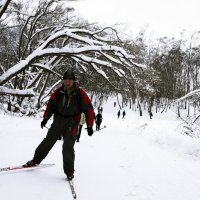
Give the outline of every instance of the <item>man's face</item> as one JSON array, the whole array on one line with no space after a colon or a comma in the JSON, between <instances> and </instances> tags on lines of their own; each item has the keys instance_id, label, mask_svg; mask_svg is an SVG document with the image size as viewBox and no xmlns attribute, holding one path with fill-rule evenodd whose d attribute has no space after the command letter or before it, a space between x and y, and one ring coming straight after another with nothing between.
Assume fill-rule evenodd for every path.
<instances>
[{"instance_id":1,"label":"man's face","mask_svg":"<svg viewBox=\"0 0 200 200\"><path fill-rule=\"evenodd\" d=\"M69 79L65 79L67 80L64 80L64 85L67 89L71 89L72 88L74 84L74 80Z\"/></svg>"}]
</instances>

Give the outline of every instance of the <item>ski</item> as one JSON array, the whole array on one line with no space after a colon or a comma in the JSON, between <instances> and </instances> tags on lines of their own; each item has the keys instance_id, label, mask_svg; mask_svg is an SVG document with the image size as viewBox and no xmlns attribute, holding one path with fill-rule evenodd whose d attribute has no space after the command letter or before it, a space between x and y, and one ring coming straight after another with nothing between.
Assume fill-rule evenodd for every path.
<instances>
[{"instance_id":1,"label":"ski","mask_svg":"<svg viewBox=\"0 0 200 200\"><path fill-rule=\"evenodd\" d=\"M77 197L75 190L74 185L72 180L68 180L72 194L73 198L76 199Z\"/></svg>"},{"instance_id":2,"label":"ski","mask_svg":"<svg viewBox=\"0 0 200 200\"><path fill-rule=\"evenodd\" d=\"M0 168L0 172L2 172L14 170L30 169L33 168L40 168L53 166L56 164L39 164L39 165L28 167L30 166L22 166L24 165L16 166L8 167Z\"/></svg>"}]
</instances>

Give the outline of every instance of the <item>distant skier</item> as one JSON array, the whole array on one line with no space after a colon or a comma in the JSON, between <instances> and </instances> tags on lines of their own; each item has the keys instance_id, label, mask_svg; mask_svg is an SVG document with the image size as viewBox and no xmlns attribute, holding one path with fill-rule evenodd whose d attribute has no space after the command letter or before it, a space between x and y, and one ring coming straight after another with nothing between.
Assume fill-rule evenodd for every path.
<instances>
[{"instance_id":1,"label":"distant skier","mask_svg":"<svg viewBox=\"0 0 200 200\"><path fill-rule=\"evenodd\" d=\"M151 120L153 116L153 114L150 106L148 109L148 112L149 114Z\"/></svg>"},{"instance_id":2,"label":"distant skier","mask_svg":"<svg viewBox=\"0 0 200 200\"><path fill-rule=\"evenodd\" d=\"M149 112L150 118L151 120L153 116L153 115L151 111Z\"/></svg>"},{"instance_id":3,"label":"distant skier","mask_svg":"<svg viewBox=\"0 0 200 200\"><path fill-rule=\"evenodd\" d=\"M101 114L103 111L103 107L101 107L100 110Z\"/></svg>"},{"instance_id":4,"label":"distant skier","mask_svg":"<svg viewBox=\"0 0 200 200\"><path fill-rule=\"evenodd\" d=\"M122 114L122 119L124 119L126 115L125 109Z\"/></svg>"},{"instance_id":5,"label":"distant skier","mask_svg":"<svg viewBox=\"0 0 200 200\"><path fill-rule=\"evenodd\" d=\"M116 102L114 102L114 107L116 107Z\"/></svg>"},{"instance_id":6,"label":"distant skier","mask_svg":"<svg viewBox=\"0 0 200 200\"><path fill-rule=\"evenodd\" d=\"M79 125L78 132L77 136L76 141L79 142L81 134L82 128L83 126L86 122L85 114L83 113L81 113L81 117Z\"/></svg>"},{"instance_id":7,"label":"distant skier","mask_svg":"<svg viewBox=\"0 0 200 200\"><path fill-rule=\"evenodd\" d=\"M95 119L96 125L96 131L99 131L100 130L100 126L102 122L102 114L100 112L96 115Z\"/></svg>"},{"instance_id":8,"label":"distant skier","mask_svg":"<svg viewBox=\"0 0 200 200\"><path fill-rule=\"evenodd\" d=\"M117 114L119 120L120 114L120 109Z\"/></svg>"}]
</instances>

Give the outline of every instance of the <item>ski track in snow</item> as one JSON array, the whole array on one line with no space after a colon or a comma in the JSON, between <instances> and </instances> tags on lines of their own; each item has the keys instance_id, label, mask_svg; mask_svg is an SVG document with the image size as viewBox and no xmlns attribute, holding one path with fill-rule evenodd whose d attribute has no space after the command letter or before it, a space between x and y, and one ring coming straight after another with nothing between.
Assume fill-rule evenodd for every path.
<instances>
[{"instance_id":1,"label":"ski track in snow","mask_svg":"<svg viewBox=\"0 0 200 200\"><path fill-rule=\"evenodd\" d=\"M76 153L74 186L77 194L77 199L84 200L161 200L200 200L200 141L180 134L176 132L176 128L179 123L176 118L175 113L170 111L164 114L155 113L151 121L145 112L143 117L139 117L138 112L133 111L126 109L127 114L126 119L117 119L117 114L118 108L114 107L112 100L103 106L103 119L102 128L105 124L107 127L99 132L95 132L92 137L87 136L87 132L83 129L80 143L76 143L75 148ZM52 167L37 169L28 169L20 171L4 172L0 172L0 194L2 200L11 200L15 199L26 200L37 200L73 199L71 193L70 189L62 169L62 141L58 141L47 157L42 163L55 163L56 165ZM0 135L0 167L18 165L22 164L31 159L37 146L46 134L47 130L39 128L41 119L23 118L0 114L0 115L1 130ZM46 125L50 126L51 122Z\"/></svg>"}]
</instances>

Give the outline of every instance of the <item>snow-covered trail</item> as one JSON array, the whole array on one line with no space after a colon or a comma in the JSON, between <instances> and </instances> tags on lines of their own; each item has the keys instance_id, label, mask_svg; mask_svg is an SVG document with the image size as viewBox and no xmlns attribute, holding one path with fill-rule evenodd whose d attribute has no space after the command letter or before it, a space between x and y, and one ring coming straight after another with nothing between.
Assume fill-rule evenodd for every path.
<instances>
[{"instance_id":1,"label":"snow-covered trail","mask_svg":"<svg viewBox=\"0 0 200 200\"><path fill-rule=\"evenodd\" d=\"M117 119L117 109L112 106L111 102L104 106L103 115L103 121L102 126L106 125L108 127L96 133L91 137L87 136L85 129L82 133L80 143L76 143L75 150L76 151L75 176L74 183L79 200L108 200L112 199L117 200L190 200L200 200L200 141L179 134L175 132L178 122L173 111L166 114L155 114L151 121L146 114L142 117L138 117L138 113L126 109L127 115L125 120ZM6 172L0 173L0 193L1 199L10 200L16 199L25 200L27 199L32 200L38 199L43 200L68 199L72 199L71 192L65 178L62 168L62 142L58 141L43 163L55 163L55 166L43 169L28 170L17 172ZM40 128L40 119L23 118L7 116L1 114L0 122L1 126L0 133L0 167L12 165L18 165L32 158L35 149L45 135L47 131Z\"/></svg>"}]
</instances>

